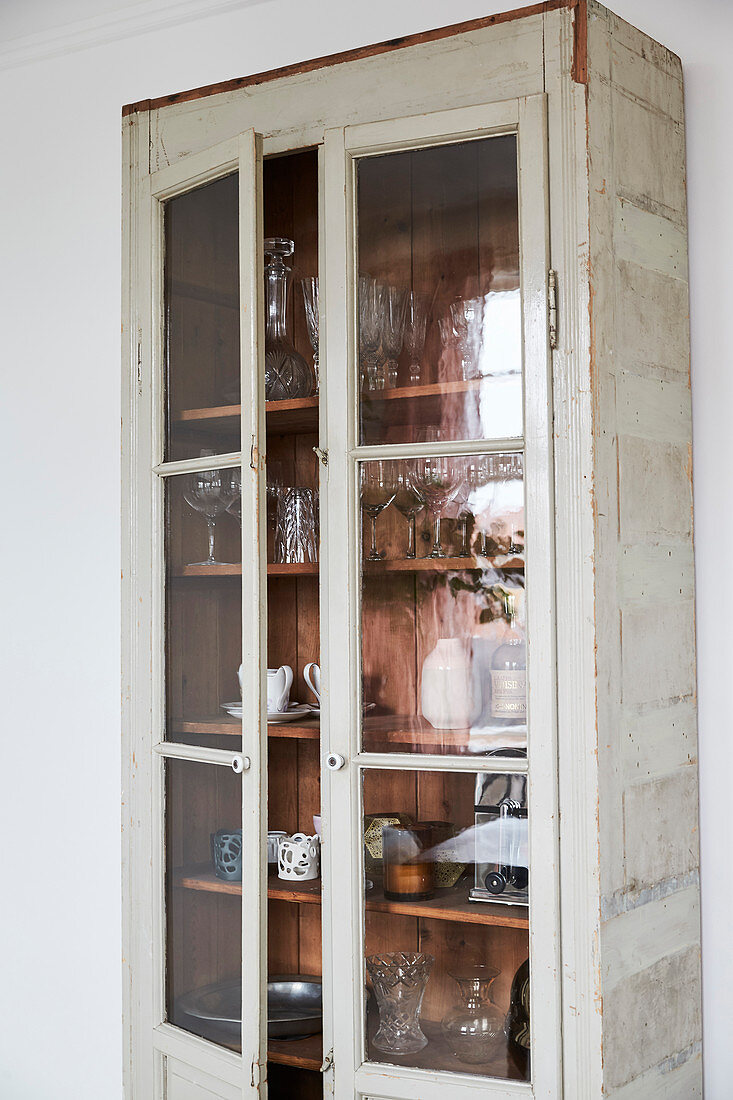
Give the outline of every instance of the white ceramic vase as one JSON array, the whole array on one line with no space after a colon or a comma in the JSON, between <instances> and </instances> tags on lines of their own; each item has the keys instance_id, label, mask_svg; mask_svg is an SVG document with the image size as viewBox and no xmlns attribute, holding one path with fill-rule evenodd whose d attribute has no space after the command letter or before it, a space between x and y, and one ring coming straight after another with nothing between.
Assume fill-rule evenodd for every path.
<instances>
[{"instance_id":1,"label":"white ceramic vase","mask_svg":"<svg viewBox=\"0 0 733 1100\"><path fill-rule=\"evenodd\" d=\"M434 649L423 661L421 688L421 709L423 717L435 728L451 730L470 728L481 713L482 705L480 686L474 673L470 650L463 639L457 638L439 639Z\"/></svg>"}]
</instances>

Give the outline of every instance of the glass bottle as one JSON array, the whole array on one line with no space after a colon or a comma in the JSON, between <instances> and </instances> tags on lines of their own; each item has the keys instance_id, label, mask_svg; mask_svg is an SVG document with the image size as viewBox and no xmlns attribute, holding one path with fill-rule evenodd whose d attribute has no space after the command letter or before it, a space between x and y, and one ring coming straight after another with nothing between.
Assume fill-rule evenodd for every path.
<instances>
[{"instance_id":1,"label":"glass bottle","mask_svg":"<svg viewBox=\"0 0 733 1100\"><path fill-rule=\"evenodd\" d=\"M493 724L509 726L525 725L526 721L526 645L523 637L516 628L515 595L506 592L504 599L505 613L509 626L502 643L495 651L491 663L491 719Z\"/></svg>"},{"instance_id":2,"label":"glass bottle","mask_svg":"<svg viewBox=\"0 0 733 1100\"><path fill-rule=\"evenodd\" d=\"M264 242L264 250L268 260L265 266L266 294L265 373L265 399L275 401L312 396L315 390L315 375L303 356L296 351L288 337L286 329L286 306L288 285L292 272L285 264L283 258L292 255L294 248L294 241L284 238L267 238Z\"/></svg>"},{"instance_id":3,"label":"glass bottle","mask_svg":"<svg viewBox=\"0 0 733 1100\"><path fill-rule=\"evenodd\" d=\"M490 987L500 971L493 967L482 965L477 965L463 971L450 972L450 976L457 982L462 1000L461 1004L451 1009L442 1020L443 1035L453 1053L460 1061L471 1064L486 1064L500 1053L501 1046L506 1037L504 1015L490 999Z\"/></svg>"}]
</instances>

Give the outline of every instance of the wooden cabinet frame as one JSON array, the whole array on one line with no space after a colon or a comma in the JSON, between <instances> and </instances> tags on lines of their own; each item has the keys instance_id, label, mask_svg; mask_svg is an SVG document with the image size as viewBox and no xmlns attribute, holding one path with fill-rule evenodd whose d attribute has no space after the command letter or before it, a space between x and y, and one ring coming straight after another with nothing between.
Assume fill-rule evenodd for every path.
<instances>
[{"instance_id":1,"label":"wooden cabinet frame","mask_svg":"<svg viewBox=\"0 0 733 1100\"><path fill-rule=\"evenodd\" d=\"M649 883L649 898L634 893L632 852L623 847L625 780L618 734L625 721L621 643L606 624L627 597L615 593L617 538L609 517L623 495L635 501L634 468L622 484L612 356L622 359L635 338L604 298L614 284L619 235L635 233L638 269L676 280L668 301L686 300L685 211L625 185L632 174L608 135L629 101L645 112L654 142L682 129L678 60L596 4L554 2L204 91L133 105L124 111L123 370L123 647L125 1043L126 1095L137 1100L162 1097L174 1077L221 1097L262 1096L266 1055L264 1003L247 1022L241 1059L164 1022L161 888L163 743L161 481L172 473L206 468L204 459L162 463L161 200L237 168L240 172L241 446L216 465L241 465L251 520L242 528L243 560L254 561L242 621L249 707L245 721L243 834L261 847L267 827L259 808L266 785L266 738L255 737L263 710L265 557L256 529L263 520L264 398L255 381L262 374L261 288L252 273L262 268L262 156L318 146L323 387L320 405L320 446L328 450L328 466L320 468L323 546L321 562L322 664L329 671L323 706L321 755L338 751L349 763L341 772L323 771L323 822L351 820L352 844L334 836L324 868L323 942L324 988L337 991L324 1004L324 1050L334 1057L324 1068L324 1096L438 1100L450 1086L457 1095L601 1097L633 1100L669 1081L686 1096L699 1095L699 1050L693 1004L686 1041L660 1034L658 1042L675 1064L638 1065L626 1083L611 1065L626 984L659 962L649 943L665 941L665 890L677 890L680 945L690 953L699 948L696 866ZM535 774L532 884L533 1018L555 1034L533 1035L534 1085L411 1071L361 1062L359 995L348 1003L347 983L361 989L358 812L361 769L404 766L476 772L461 759L362 754L354 740L360 699L354 689L358 657L355 471L357 460L419 452L419 445L357 446L352 374L341 365L353 362L353 202L349 164L355 155L496 132L519 132L525 356L538 369L526 401L527 493L543 510L534 512L533 631L543 640L533 656L532 703L549 718L553 735L532 747ZM258 867L244 887L257 902L244 925L243 944L251 987L262 987L265 971L265 869ZM661 294L649 303L659 330L668 325L687 348L687 324ZM547 277L552 267L559 287L556 347L549 348ZM632 959L621 943L631 914L647 931L644 952ZM500 442L446 444L446 454L500 449ZM670 254L656 261L646 244L657 231ZM666 540L691 553L691 535L675 529ZM640 435L663 433L646 406ZM655 610L640 581L634 607ZM676 147L668 155L670 173L684 173ZM661 472L658 493L672 493L672 473ZM689 392L682 395L682 432L689 421ZM348 875L351 892L334 888Z\"/></svg>"}]
</instances>

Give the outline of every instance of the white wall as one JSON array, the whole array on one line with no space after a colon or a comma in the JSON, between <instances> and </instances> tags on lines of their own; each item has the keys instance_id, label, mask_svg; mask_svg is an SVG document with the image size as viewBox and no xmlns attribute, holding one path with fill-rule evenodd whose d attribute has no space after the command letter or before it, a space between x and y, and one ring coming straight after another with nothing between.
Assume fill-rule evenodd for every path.
<instances>
[{"instance_id":1,"label":"white wall","mask_svg":"<svg viewBox=\"0 0 733 1100\"><path fill-rule=\"evenodd\" d=\"M209 0L220 14L134 35L128 22L116 25L102 44L0 71L0 100L4 105L0 147L0 499L4 520L0 551L0 712L4 747L0 791L3 889L0 898L0 1096L9 1100L106 1100L121 1095L120 983L119 728L120 106L126 103L501 10L496 0L370 0L369 4L267 0L232 9L232 0ZM617 0L613 9L681 55L686 73L690 217L702 820L707 1100L732 1096L733 1048L730 1037L733 960L728 934L731 908L730 822L733 574L728 564L733 537L733 436L728 427L733 411L732 203L733 153L730 118L733 110L733 7L725 0ZM63 0L4 0L5 38L63 23ZM68 0L68 19L100 12L100 6ZM167 2L148 0L127 10L152 18ZM92 40L101 19L79 28ZM8 43L0 48L0 66L14 55Z\"/></svg>"}]
</instances>

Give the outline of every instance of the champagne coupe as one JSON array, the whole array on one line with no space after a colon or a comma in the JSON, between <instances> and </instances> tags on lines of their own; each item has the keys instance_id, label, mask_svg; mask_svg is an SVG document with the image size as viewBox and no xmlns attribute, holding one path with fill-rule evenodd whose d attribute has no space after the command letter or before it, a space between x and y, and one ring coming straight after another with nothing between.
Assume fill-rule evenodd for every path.
<instances>
[{"instance_id":1,"label":"champagne coupe","mask_svg":"<svg viewBox=\"0 0 733 1100\"><path fill-rule=\"evenodd\" d=\"M402 349L405 326L407 298L406 292L398 287L388 286L384 288L384 306L382 316L382 344L386 359L383 369L388 388L395 388L398 380L398 358Z\"/></svg>"},{"instance_id":2,"label":"champagne coupe","mask_svg":"<svg viewBox=\"0 0 733 1100\"><path fill-rule=\"evenodd\" d=\"M208 558L204 561L189 564L202 565L226 564L217 561L214 555L214 544L216 520L217 516L226 510L234 500L237 494L234 478L234 470L230 469L200 471L186 476L183 485L183 497L193 509L202 513L206 518L208 530Z\"/></svg>"},{"instance_id":3,"label":"champagne coupe","mask_svg":"<svg viewBox=\"0 0 733 1100\"><path fill-rule=\"evenodd\" d=\"M304 302L306 321L310 340L313 350L313 363L315 375L315 393L319 392L319 283L318 276L304 278L301 280Z\"/></svg>"},{"instance_id":4,"label":"champagne coupe","mask_svg":"<svg viewBox=\"0 0 733 1100\"><path fill-rule=\"evenodd\" d=\"M367 390L373 391L383 387L383 378L380 379L378 353L382 337L382 316L384 305L384 287L368 276L362 276L359 280L359 337Z\"/></svg>"},{"instance_id":5,"label":"champagne coupe","mask_svg":"<svg viewBox=\"0 0 733 1100\"><path fill-rule=\"evenodd\" d=\"M421 357L425 342L427 319L427 308L423 299L412 290L407 296L406 307L406 317L404 342L410 358L409 379L412 385L419 384L421 379Z\"/></svg>"},{"instance_id":6,"label":"champagne coupe","mask_svg":"<svg viewBox=\"0 0 733 1100\"><path fill-rule=\"evenodd\" d=\"M415 487L414 478L410 475L415 464L409 459L398 468L395 475L396 491L393 504L408 522L408 543L405 557L413 560L416 556L416 523L415 519L416 515L424 506L424 501Z\"/></svg>"},{"instance_id":7,"label":"champagne coupe","mask_svg":"<svg viewBox=\"0 0 733 1100\"><path fill-rule=\"evenodd\" d=\"M425 502L427 507L433 518L433 545L429 557L434 558L442 558L446 556L441 544L440 528L442 512L446 505L455 497L463 477L463 473L457 459L453 457L442 457L429 456L415 461L415 467L411 474L412 483Z\"/></svg>"},{"instance_id":8,"label":"champagne coupe","mask_svg":"<svg viewBox=\"0 0 733 1100\"><path fill-rule=\"evenodd\" d=\"M361 472L361 500L362 508L371 519L371 548L366 560L371 561L380 561L382 556L377 547L376 540L376 519L395 497L397 487L392 463L385 461L377 461L362 465Z\"/></svg>"}]
</instances>

